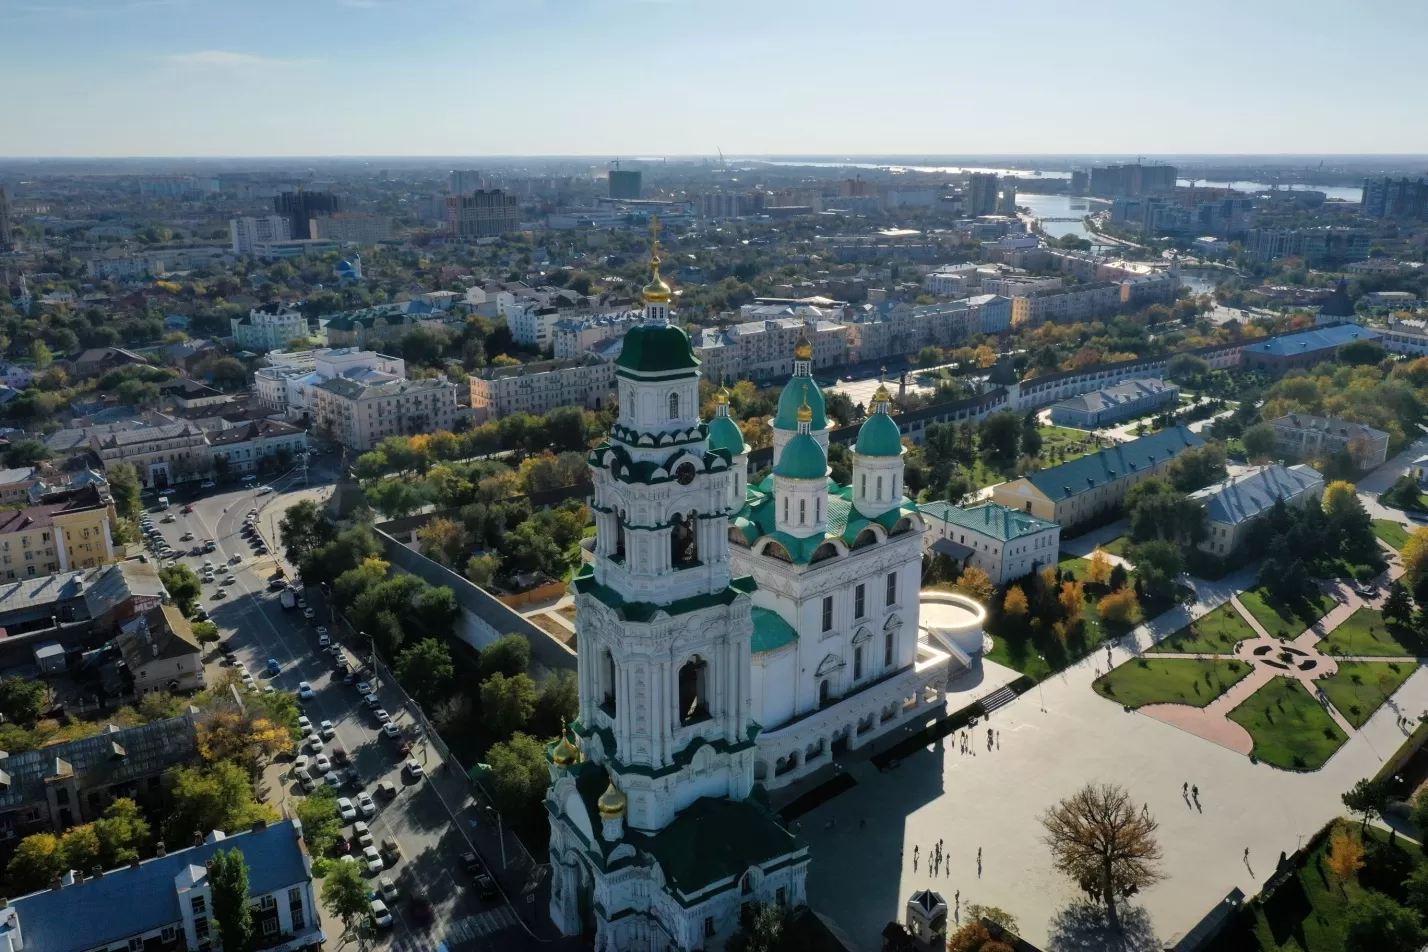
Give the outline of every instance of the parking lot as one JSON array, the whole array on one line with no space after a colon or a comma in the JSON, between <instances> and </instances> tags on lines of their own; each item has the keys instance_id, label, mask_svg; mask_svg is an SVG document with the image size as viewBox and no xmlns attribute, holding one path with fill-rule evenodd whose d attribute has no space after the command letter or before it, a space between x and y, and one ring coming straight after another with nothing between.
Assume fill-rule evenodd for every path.
<instances>
[{"instance_id":1,"label":"parking lot","mask_svg":"<svg viewBox=\"0 0 1428 952\"><path fill-rule=\"evenodd\" d=\"M314 490L279 485L277 492L263 492L263 487L173 495L166 511L147 495L145 518L178 560L204 578L199 604L219 629L221 650L210 653L205 671L209 684L229 670L242 669L255 690L274 688L299 692L302 711L313 729L300 751L269 766L263 775L261 793L277 808L320 783L332 783L352 805L343 831L355 860L367 865L374 892L388 879L392 924L378 931L376 945L408 952L446 949L513 949L531 942L511 907L489 886L483 899L479 870L468 870L462 856L471 850L462 828L469 818L451 816L427 774L442 769L389 685L377 683L363 661L362 646L346 644L331 630L330 611L316 591L296 591L293 608L283 609L276 574L283 567L264 536L278 520L277 511ZM366 822L371 854L354 824ZM244 530L253 509L259 510L258 528ZM329 921L326 932L335 941L342 925ZM296 603L297 594L314 597L306 611Z\"/></svg>"}]
</instances>

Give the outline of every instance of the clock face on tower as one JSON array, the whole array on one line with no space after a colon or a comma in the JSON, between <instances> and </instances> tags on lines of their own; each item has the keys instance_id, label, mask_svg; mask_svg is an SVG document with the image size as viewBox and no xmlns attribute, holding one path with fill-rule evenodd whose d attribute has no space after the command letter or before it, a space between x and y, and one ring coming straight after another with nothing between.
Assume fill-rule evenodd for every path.
<instances>
[{"instance_id":1,"label":"clock face on tower","mask_svg":"<svg viewBox=\"0 0 1428 952\"><path fill-rule=\"evenodd\" d=\"M677 482L681 485L689 485L694 481L696 474L694 466L690 463L686 462L677 467L675 474Z\"/></svg>"}]
</instances>

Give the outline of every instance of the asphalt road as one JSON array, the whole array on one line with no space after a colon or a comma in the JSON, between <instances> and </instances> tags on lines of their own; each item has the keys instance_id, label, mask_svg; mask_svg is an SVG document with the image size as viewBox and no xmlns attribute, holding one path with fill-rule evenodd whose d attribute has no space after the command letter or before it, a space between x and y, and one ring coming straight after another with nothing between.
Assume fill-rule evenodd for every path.
<instances>
[{"instance_id":1,"label":"asphalt road","mask_svg":"<svg viewBox=\"0 0 1428 952\"><path fill-rule=\"evenodd\" d=\"M290 479L279 482L279 492L258 497L253 490L215 491L196 499L174 496L174 523L162 523L160 512L147 513L174 548L185 551L209 538L217 542L217 553L180 559L197 571L206 559L220 565L236 552L244 561L232 569L238 581L224 587L227 598L215 598L222 576L203 586L202 603L237 657L260 684L268 682L267 660L276 658L282 671L270 680L281 689L296 691L300 681L308 681L316 695L302 707L314 725L330 719L337 733L324 749L344 748L361 773L365 788L377 803L378 811L368 822L376 841L395 836L401 847L401 858L379 875L394 879L402 894L392 906L395 924L377 935L375 947L410 952L524 947L530 942L509 905L480 899L462 868L460 857L469 847L428 780L406 777L397 741L384 737L353 686L343 684L332 657L319 649L314 628L322 619L307 624L298 610L284 611L266 581L279 564L274 554L258 558L240 530L250 509L260 508L260 530L274 543L273 528L288 505L307 496L325 497L330 486L306 488ZM283 758L264 773L267 800L281 810L302 792L292 773L291 758ZM423 926L412 920L410 898L419 889L435 906L435 921ZM394 693L383 685L377 689L397 723L410 731L412 726ZM374 794L378 783L385 780L397 787L397 797L385 802ZM429 768L436 768L437 756L419 743L412 754ZM216 652L206 670L210 682L225 670ZM324 925L335 949L342 931L341 924L330 920ZM194 503L192 514L179 514L183 502ZM357 660L356 646L347 645L349 659ZM193 542L178 541L185 532L195 533ZM355 798L357 790L345 787L340 793Z\"/></svg>"}]
</instances>

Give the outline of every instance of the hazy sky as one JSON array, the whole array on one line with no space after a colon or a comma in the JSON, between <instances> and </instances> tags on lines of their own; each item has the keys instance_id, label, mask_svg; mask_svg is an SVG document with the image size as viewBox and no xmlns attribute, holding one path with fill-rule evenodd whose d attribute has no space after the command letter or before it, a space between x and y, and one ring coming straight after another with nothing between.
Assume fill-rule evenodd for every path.
<instances>
[{"instance_id":1,"label":"hazy sky","mask_svg":"<svg viewBox=\"0 0 1428 952\"><path fill-rule=\"evenodd\" d=\"M0 0L0 156L407 155L631 155L815 153L943 154L1012 153L1428 153L1426 0L1307 0L1020 2L946 0L154 0Z\"/></svg>"}]
</instances>

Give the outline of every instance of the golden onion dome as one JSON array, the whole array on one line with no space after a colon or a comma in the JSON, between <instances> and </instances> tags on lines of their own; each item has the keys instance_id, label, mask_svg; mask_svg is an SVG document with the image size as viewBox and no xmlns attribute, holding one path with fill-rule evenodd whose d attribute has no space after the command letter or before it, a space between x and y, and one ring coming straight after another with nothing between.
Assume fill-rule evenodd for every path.
<instances>
[{"instance_id":1,"label":"golden onion dome","mask_svg":"<svg viewBox=\"0 0 1428 952\"><path fill-rule=\"evenodd\" d=\"M887 403L891 401L891 396L885 385L881 383L879 387L873 396L873 403Z\"/></svg>"},{"instance_id":2,"label":"golden onion dome","mask_svg":"<svg viewBox=\"0 0 1428 952\"><path fill-rule=\"evenodd\" d=\"M627 799L624 793L616 787L612 775L607 788L598 799L597 808L602 818L606 820L622 819L625 815L627 806Z\"/></svg>"},{"instance_id":3,"label":"golden onion dome","mask_svg":"<svg viewBox=\"0 0 1428 952\"><path fill-rule=\"evenodd\" d=\"M800 424L806 423L811 424L813 416L812 410L807 401L806 388L805 386L804 400L797 414L797 419Z\"/></svg>"},{"instance_id":4,"label":"golden onion dome","mask_svg":"<svg viewBox=\"0 0 1428 952\"><path fill-rule=\"evenodd\" d=\"M805 333L801 333L800 338L797 343L795 349L795 359L802 361L807 361L812 359L813 353L813 349L812 345L807 338Z\"/></svg>"},{"instance_id":5,"label":"golden onion dome","mask_svg":"<svg viewBox=\"0 0 1428 952\"><path fill-rule=\"evenodd\" d=\"M721 387L721 389L715 394L714 399L715 404L721 406L726 406L729 402L729 394L726 388Z\"/></svg>"},{"instance_id":6,"label":"golden onion dome","mask_svg":"<svg viewBox=\"0 0 1428 952\"><path fill-rule=\"evenodd\" d=\"M553 749L551 756L553 762L559 767L566 768L574 765L580 761L581 754L578 744L572 742L566 726L563 721L560 739Z\"/></svg>"},{"instance_id":7,"label":"golden onion dome","mask_svg":"<svg viewBox=\"0 0 1428 952\"><path fill-rule=\"evenodd\" d=\"M656 254L652 259L652 269L653 273L652 280L643 289L643 299L648 303L669 303L672 293L670 286L660 276L660 257Z\"/></svg>"}]
</instances>

